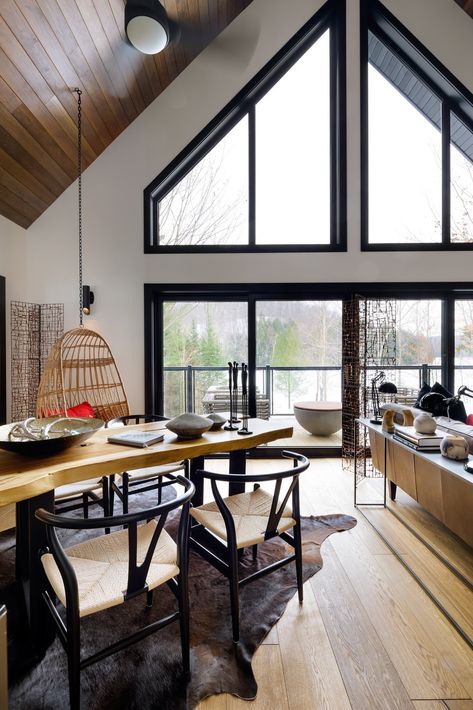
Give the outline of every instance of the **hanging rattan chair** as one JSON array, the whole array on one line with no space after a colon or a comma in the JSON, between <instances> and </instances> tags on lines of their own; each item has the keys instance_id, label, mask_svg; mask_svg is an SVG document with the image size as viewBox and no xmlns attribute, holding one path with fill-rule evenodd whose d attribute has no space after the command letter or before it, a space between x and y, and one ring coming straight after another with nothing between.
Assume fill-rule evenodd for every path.
<instances>
[{"instance_id":1,"label":"hanging rattan chair","mask_svg":"<svg viewBox=\"0 0 473 710\"><path fill-rule=\"evenodd\" d=\"M96 332L82 327L67 331L52 347L40 382L36 407L36 417L44 417L65 413L72 407L87 402L93 407L95 416L105 421L129 414L128 403L118 369L110 349L103 337Z\"/></svg>"}]
</instances>

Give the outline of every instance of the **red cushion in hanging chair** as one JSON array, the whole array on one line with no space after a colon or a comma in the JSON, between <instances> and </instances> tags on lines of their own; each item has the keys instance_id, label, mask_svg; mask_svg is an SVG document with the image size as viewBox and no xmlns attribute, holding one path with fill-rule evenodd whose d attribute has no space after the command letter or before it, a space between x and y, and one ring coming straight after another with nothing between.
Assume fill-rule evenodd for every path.
<instances>
[{"instance_id":1,"label":"red cushion in hanging chair","mask_svg":"<svg viewBox=\"0 0 473 710\"><path fill-rule=\"evenodd\" d=\"M80 404L70 408L66 412L66 416L73 418L75 417L80 418L94 418L95 416L94 410L92 406L86 400ZM48 410L47 415L48 417L59 416L64 416L63 410Z\"/></svg>"},{"instance_id":2,"label":"red cushion in hanging chair","mask_svg":"<svg viewBox=\"0 0 473 710\"><path fill-rule=\"evenodd\" d=\"M71 417L94 418L95 415L93 407L86 401L85 401L80 404L74 407L67 409L67 416Z\"/></svg>"}]
</instances>

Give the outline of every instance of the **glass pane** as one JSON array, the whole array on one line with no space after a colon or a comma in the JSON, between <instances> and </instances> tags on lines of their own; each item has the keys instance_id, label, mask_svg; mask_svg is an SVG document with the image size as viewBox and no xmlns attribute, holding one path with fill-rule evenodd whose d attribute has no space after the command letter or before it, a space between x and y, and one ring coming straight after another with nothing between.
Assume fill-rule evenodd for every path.
<instances>
[{"instance_id":1,"label":"glass pane","mask_svg":"<svg viewBox=\"0 0 473 710\"><path fill-rule=\"evenodd\" d=\"M245 117L159 202L159 245L244 245L248 243L248 125Z\"/></svg>"},{"instance_id":2,"label":"glass pane","mask_svg":"<svg viewBox=\"0 0 473 710\"><path fill-rule=\"evenodd\" d=\"M248 340L247 304L240 302L180 302L168 301L163 304L164 399L164 412L166 416L172 417L189 410L201 414L217 411L227 410L225 396L228 391L227 361L247 362Z\"/></svg>"},{"instance_id":3,"label":"glass pane","mask_svg":"<svg viewBox=\"0 0 473 710\"><path fill-rule=\"evenodd\" d=\"M257 384L261 395L269 398L271 415L292 415L294 403L298 401L341 401L341 366L342 314L341 301L259 301L256 308L257 352Z\"/></svg>"},{"instance_id":4,"label":"glass pane","mask_svg":"<svg viewBox=\"0 0 473 710\"><path fill-rule=\"evenodd\" d=\"M441 243L441 135L440 131L441 109L440 101L395 57L374 37L372 44L368 71L369 99L369 238L370 244L383 243Z\"/></svg>"},{"instance_id":5,"label":"glass pane","mask_svg":"<svg viewBox=\"0 0 473 710\"><path fill-rule=\"evenodd\" d=\"M452 114L451 119L451 144L450 149L451 171L451 242L473 242L473 133Z\"/></svg>"},{"instance_id":6,"label":"glass pane","mask_svg":"<svg viewBox=\"0 0 473 710\"><path fill-rule=\"evenodd\" d=\"M397 401L401 402L412 403L416 400L418 391L422 381L422 365L427 365L427 380L431 385L436 381L441 382L441 300L396 300L395 305L395 366L381 367L386 373L386 379L395 383L398 389Z\"/></svg>"},{"instance_id":7,"label":"glass pane","mask_svg":"<svg viewBox=\"0 0 473 710\"><path fill-rule=\"evenodd\" d=\"M473 390L473 300L458 300L455 304L455 394L460 386L466 386ZM468 414L473 413L473 399L463 394L462 399Z\"/></svg>"},{"instance_id":8,"label":"glass pane","mask_svg":"<svg viewBox=\"0 0 473 710\"><path fill-rule=\"evenodd\" d=\"M319 39L256 105L256 244L328 244L330 240L330 84L329 61L329 30Z\"/></svg>"}]
</instances>

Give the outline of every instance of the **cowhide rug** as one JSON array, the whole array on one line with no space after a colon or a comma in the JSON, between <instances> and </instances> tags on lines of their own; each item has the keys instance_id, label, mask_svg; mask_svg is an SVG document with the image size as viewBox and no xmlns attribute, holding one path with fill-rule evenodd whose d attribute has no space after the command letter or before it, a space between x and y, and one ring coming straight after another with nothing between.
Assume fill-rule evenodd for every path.
<instances>
[{"instance_id":1,"label":"cowhide rug","mask_svg":"<svg viewBox=\"0 0 473 710\"><path fill-rule=\"evenodd\" d=\"M228 581L195 553L190 554L190 612L192 677L188 685L182 680L181 671L179 626L176 622L133 646L81 672L82 707L87 710L152 710L176 710L194 708L202 698L217 693L230 693L247 700L256 698L257 686L251 667L252 656L276 621L280 618L296 590L295 564L291 564L240 589L241 642L235 650L232 644ZM22 644L23 619L19 602L20 596L14 586L14 536L9 532L0 534L0 603L6 603L8 610L10 681L10 710L65 710L68 706L68 689L66 655L58 639L53 642L42 661L32 667ZM87 655L176 608L176 600L165 585L155 592L153 609L147 609L143 597L86 618L82 621L82 652ZM345 514L303 518L304 580L308 579L322 568L321 543L333 533L348 530L356 524L355 519ZM246 551L241 562L242 576L276 560L288 552L284 543L278 539L260 545L256 564L252 559L251 551Z\"/></svg>"}]
</instances>

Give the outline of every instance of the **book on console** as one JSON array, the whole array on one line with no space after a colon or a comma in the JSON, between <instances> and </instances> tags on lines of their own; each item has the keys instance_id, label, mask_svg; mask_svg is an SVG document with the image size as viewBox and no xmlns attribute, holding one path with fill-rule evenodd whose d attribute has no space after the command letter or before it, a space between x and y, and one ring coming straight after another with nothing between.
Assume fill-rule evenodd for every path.
<instances>
[{"instance_id":1,"label":"book on console","mask_svg":"<svg viewBox=\"0 0 473 710\"><path fill-rule=\"evenodd\" d=\"M444 435L435 433L433 434L423 434L416 432L413 426L406 426L396 425L395 430L395 434L400 438L410 442L421 448L426 447L432 447L439 446L442 440Z\"/></svg>"},{"instance_id":2,"label":"book on console","mask_svg":"<svg viewBox=\"0 0 473 710\"><path fill-rule=\"evenodd\" d=\"M118 444L137 447L144 448L153 444L158 443L164 440L164 433L134 431L132 432L127 432L110 436L108 438L108 443Z\"/></svg>"},{"instance_id":3,"label":"book on console","mask_svg":"<svg viewBox=\"0 0 473 710\"><path fill-rule=\"evenodd\" d=\"M420 446L405 437L397 435L395 432L393 435L393 440L403 444L408 447L418 452L429 453L440 453L440 444Z\"/></svg>"}]
</instances>

